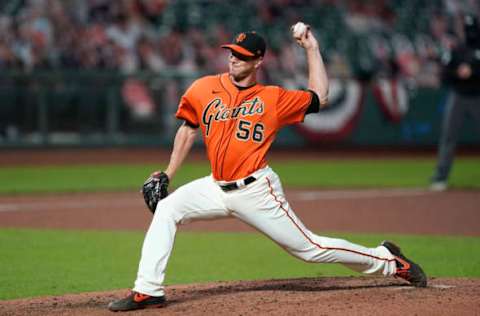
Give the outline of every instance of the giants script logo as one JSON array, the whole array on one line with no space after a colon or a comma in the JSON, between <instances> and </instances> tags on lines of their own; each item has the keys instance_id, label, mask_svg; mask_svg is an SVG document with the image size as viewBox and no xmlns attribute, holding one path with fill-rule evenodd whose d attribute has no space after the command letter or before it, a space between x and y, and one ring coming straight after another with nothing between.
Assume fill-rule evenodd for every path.
<instances>
[{"instance_id":1,"label":"giants script logo","mask_svg":"<svg viewBox=\"0 0 480 316\"><path fill-rule=\"evenodd\" d=\"M258 114L262 114L264 111L264 103L259 97L255 97L255 98L251 100L247 100L243 102L238 106L233 108L229 108L224 104L220 98L216 98L209 102L205 108L202 115L202 121L206 128L206 136L209 136L210 129L212 121L225 121L239 117L245 117L252 116Z\"/></svg>"},{"instance_id":2,"label":"giants script logo","mask_svg":"<svg viewBox=\"0 0 480 316\"><path fill-rule=\"evenodd\" d=\"M236 41L236 43L239 43L243 41L244 39L245 41L246 35L245 33L241 33L237 36Z\"/></svg>"}]
</instances>

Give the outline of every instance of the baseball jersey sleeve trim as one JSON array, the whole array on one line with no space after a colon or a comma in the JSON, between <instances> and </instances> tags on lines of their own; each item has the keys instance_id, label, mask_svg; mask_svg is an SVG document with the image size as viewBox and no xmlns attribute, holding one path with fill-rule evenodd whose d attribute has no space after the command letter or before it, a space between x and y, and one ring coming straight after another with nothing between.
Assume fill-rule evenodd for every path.
<instances>
[{"instance_id":1,"label":"baseball jersey sleeve trim","mask_svg":"<svg viewBox=\"0 0 480 316\"><path fill-rule=\"evenodd\" d=\"M193 126L197 126L198 128L199 124L193 120L195 120L195 118L193 112L193 108L191 111L192 113L185 113L184 111L180 112L180 110L177 112L176 117L178 119L183 120Z\"/></svg>"},{"instance_id":2,"label":"baseball jersey sleeve trim","mask_svg":"<svg viewBox=\"0 0 480 316\"><path fill-rule=\"evenodd\" d=\"M192 128L199 128L199 125L197 124L195 124L185 119L184 120L183 118L184 122L183 124L188 126Z\"/></svg>"}]
</instances>

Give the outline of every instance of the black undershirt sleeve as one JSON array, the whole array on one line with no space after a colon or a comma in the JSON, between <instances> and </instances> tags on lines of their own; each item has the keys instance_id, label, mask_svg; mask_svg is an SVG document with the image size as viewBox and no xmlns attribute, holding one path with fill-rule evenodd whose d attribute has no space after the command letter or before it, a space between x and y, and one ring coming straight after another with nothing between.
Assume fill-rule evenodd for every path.
<instances>
[{"instance_id":1,"label":"black undershirt sleeve","mask_svg":"<svg viewBox=\"0 0 480 316\"><path fill-rule=\"evenodd\" d=\"M199 125L196 125L186 120L185 119L183 124L192 128L196 128L195 129L199 127Z\"/></svg>"},{"instance_id":2,"label":"black undershirt sleeve","mask_svg":"<svg viewBox=\"0 0 480 316\"><path fill-rule=\"evenodd\" d=\"M312 95L311 103L310 104L306 111L306 114L313 113L318 113L320 108L320 104L318 96L314 91L310 90L308 90Z\"/></svg>"}]
</instances>

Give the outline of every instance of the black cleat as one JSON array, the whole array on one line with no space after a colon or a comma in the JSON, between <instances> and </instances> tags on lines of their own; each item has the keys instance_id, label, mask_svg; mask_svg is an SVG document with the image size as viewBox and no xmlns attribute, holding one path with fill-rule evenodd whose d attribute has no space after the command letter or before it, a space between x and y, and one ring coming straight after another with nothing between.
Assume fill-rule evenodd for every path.
<instances>
[{"instance_id":1,"label":"black cleat","mask_svg":"<svg viewBox=\"0 0 480 316\"><path fill-rule=\"evenodd\" d=\"M407 258L402 254L401 250L398 246L393 243L389 241L384 241L380 244L385 247L389 250L391 254L395 256L397 268L396 272L395 277L399 277L408 281L412 285L416 287L427 287L427 279L426 275L420 266Z\"/></svg>"},{"instance_id":2,"label":"black cleat","mask_svg":"<svg viewBox=\"0 0 480 316\"><path fill-rule=\"evenodd\" d=\"M110 302L108 305L108 309L113 312L122 311L127 311L148 308L152 308L161 307L166 305L166 301L165 296L156 297L132 291L127 297L116 301Z\"/></svg>"}]
</instances>

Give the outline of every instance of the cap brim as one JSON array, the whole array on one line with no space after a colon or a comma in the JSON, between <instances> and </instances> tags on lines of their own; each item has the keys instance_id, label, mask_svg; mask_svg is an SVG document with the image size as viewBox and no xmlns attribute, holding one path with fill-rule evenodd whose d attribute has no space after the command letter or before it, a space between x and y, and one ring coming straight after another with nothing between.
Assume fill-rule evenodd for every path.
<instances>
[{"instance_id":1,"label":"cap brim","mask_svg":"<svg viewBox=\"0 0 480 316\"><path fill-rule=\"evenodd\" d=\"M254 57L256 55L254 54L242 47L238 45L232 44L228 44L226 45L222 45L221 47L226 49L230 49L242 55L250 57Z\"/></svg>"}]
</instances>

